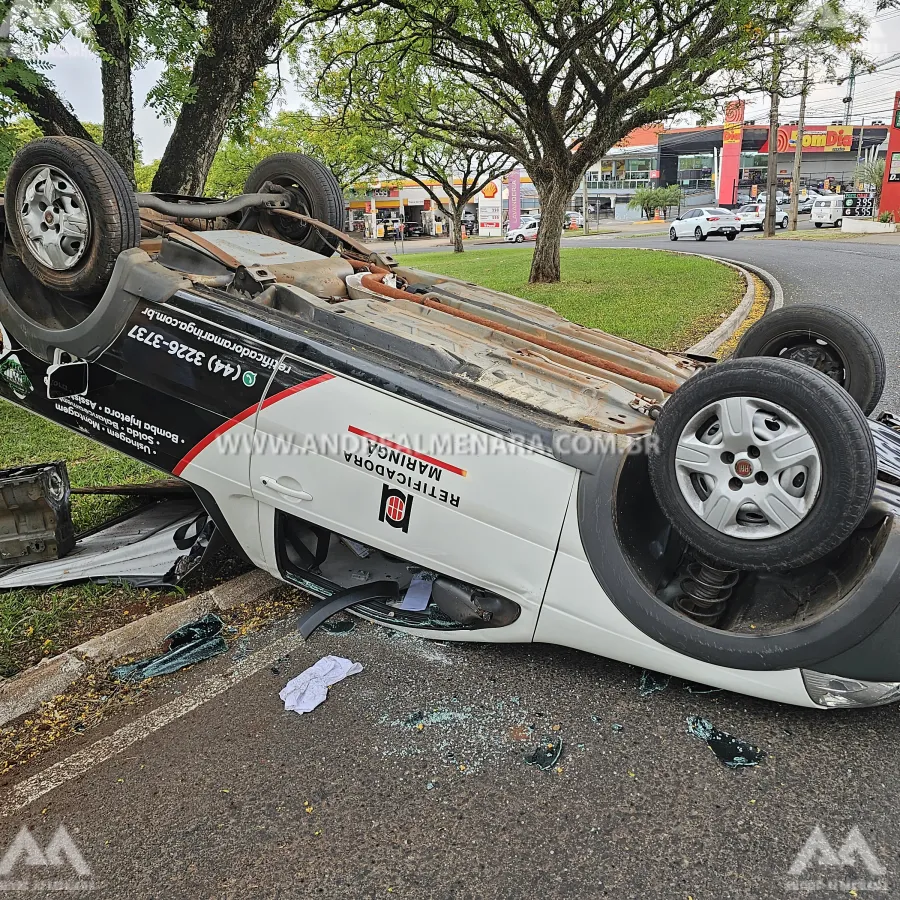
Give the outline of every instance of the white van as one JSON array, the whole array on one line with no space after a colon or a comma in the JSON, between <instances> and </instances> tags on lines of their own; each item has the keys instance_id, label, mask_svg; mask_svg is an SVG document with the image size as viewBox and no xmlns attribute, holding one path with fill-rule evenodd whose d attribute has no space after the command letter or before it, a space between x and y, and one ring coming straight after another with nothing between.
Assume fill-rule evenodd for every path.
<instances>
[{"instance_id":1,"label":"white van","mask_svg":"<svg viewBox=\"0 0 900 900\"><path fill-rule=\"evenodd\" d=\"M811 213L811 220L816 228L820 228L825 224L830 224L837 228L841 227L843 211L843 197L839 195L817 197L814 201Z\"/></svg>"}]
</instances>

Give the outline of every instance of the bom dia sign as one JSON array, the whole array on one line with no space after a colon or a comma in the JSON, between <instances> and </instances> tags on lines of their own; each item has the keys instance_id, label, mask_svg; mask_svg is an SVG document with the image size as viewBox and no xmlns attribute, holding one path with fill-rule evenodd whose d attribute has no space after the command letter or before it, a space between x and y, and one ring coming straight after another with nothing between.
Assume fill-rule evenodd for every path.
<instances>
[{"instance_id":1,"label":"bom dia sign","mask_svg":"<svg viewBox=\"0 0 900 900\"><path fill-rule=\"evenodd\" d=\"M850 151L853 143L853 126L806 126L804 130L802 145L803 152L809 152ZM797 126L779 126L777 136L777 152L782 153L795 152L798 131ZM760 148L760 153L768 152L768 139Z\"/></svg>"}]
</instances>

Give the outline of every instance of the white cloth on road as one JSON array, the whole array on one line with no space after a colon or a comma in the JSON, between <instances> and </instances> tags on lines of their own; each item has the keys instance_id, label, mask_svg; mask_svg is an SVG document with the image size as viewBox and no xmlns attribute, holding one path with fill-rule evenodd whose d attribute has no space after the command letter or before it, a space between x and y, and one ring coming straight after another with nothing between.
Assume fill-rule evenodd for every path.
<instances>
[{"instance_id":1,"label":"white cloth on road","mask_svg":"<svg viewBox=\"0 0 900 900\"><path fill-rule=\"evenodd\" d=\"M294 711L300 714L312 711L326 699L329 686L334 684L349 676L363 671L363 665L338 656L326 656L292 680L280 691L279 696L285 703L285 709Z\"/></svg>"}]
</instances>

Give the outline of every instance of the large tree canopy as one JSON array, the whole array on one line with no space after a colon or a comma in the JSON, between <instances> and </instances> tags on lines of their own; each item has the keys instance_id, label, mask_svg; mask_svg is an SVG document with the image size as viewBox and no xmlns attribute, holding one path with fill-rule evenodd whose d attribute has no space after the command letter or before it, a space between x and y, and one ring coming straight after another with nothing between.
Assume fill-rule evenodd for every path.
<instances>
[{"instance_id":1,"label":"large tree canopy","mask_svg":"<svg viewBox=\"0 0 900 900\"><path fill-rule=\"evenodd\" d=\"M319 96L333 116L350 109L374 122L414 125L421 135L473 151L507 155L525 165L541 199L542 219L531 275L532 281L556 281L559 277L559 240L567 204L586 168L635 128L690 111L710 114L717 100L730 96L749 79L751 59L773 30L791 20L803 0L383 0L364 9L348 8L347 0L309 0L330 22L314 33L308 49L317 71Z\"/></svg>"},{"instance_id":2,"label":"large tree canopy","mask_svg":"<svg viewBox=\"0 0 900 900\"><path fill-rule=\"evenodd\" d=\"M305 9L301 0L34 0L26 5L0 0L0 118L0 125L25 111L44 133L90 138L52 81L52 68L44 61L46 53L74 34L100 57L104 120L104 146L129 174L134 171L134 102L132 80L133 68L154 59L163 62L163 72L146 99L162 118L176 125L153 181L155 190L191 194L202 190L211 162L225 134L240 135L264 116L278 84L278 74L266 74L309 22L322 14Z\"/></svg>"}]
</instances>

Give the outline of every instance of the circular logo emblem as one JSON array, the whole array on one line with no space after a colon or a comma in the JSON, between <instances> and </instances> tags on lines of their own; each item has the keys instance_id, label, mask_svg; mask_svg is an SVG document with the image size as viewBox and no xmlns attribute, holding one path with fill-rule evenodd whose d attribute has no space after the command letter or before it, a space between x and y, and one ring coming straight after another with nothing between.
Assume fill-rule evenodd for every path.
<instances>
[{"instance_id":1,"label":"circular logo emblem","mask_svg":"<svg viewBox=\"0 0 900 900\"><path fill-rule=\"evenodd\" d=\"M256 379L256 374L250 371L244 373L242 380L244 385L248 387L252 387L255 383Z\"/></svg>"},{"instance_id":2,"label":"circular logo emblem","mask_svg":"<svg viewBox=\"0 0 900 900\"><path fill-rule=\"evenodd\" d=\"M388 500L386 508L386 516L393 521L398 522L402 522L405 517L406 501L401 497L393 496Z\"/></svg>"},{"instance_id":3,"label":"circular logo emblem","mask_svg":"<svg viewBox=\"0 0 900 900\"><path fill-rule=\"evenodd\" d=\"M734 469L736 474L740 477L744 478L749 476L753 470L752 464L747 460L740 460L736 462Z\"/></svg>"}]
</instances>

